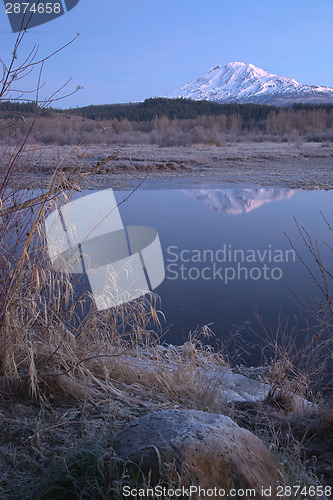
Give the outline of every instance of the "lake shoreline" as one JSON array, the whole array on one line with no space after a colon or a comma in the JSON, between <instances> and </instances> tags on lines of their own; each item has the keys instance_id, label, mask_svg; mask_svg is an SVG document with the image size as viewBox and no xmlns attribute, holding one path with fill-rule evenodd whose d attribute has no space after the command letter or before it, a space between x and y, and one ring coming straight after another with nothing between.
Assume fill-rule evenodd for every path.
<instances>
[{"instance_id":1,"label":"lake shoreline","mask_svg":"<svg viewBox=\"0 0 333 500\"><path fill-rule=\"evenodd\" d=\"M234 143L222 146L159 147L155 145L132 145L123 147L98 145L86 146L75 146L29 147L22 157L21 162L25 175L18 180L21 188L29 187L42 188L46 186L58 165L62 166L64 174L76 166L81 166L86 173L95 168L98 162L102 163L111 155L117 156L101 166L98 173L91 174L85 181L83 187L93 189L113 188L118 190L133 189L139 185L144 189L161 189L191 187L233 187L233 185L251 187L279 187L310 190L322 189L327 190L333 189L333 144L329 143Z\"/></svg>"}]
</instances>

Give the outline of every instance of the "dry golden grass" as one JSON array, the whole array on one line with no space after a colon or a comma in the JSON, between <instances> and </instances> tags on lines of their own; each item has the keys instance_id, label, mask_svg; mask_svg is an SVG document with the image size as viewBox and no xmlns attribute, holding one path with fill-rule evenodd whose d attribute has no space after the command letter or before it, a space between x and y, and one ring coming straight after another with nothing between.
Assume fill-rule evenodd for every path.
<instances>
[{"instance_id":1,"label":"dry golden grass","mask_svg":"<svg viewBox=\"0 0 333 500\"><path fill-rule=\"evenodd\" d=\"M44 232L44 218L58 204L70 200L79 181L85 174L73 170L70 191L68 177L64 178L61 164L45 193L22 192L15 187L15 180L5 189L1 207L0 246L1 291L0 300L1 321L0 326L0 426L3 437L0 449L0 492L3 498L68 498L67 493L72 488L72 498L78 498L87 487L87 482L102 482L91 488L91 498L107 498L106 492L123 482L125 464L109 457L111 451L106 447L113 433L125 423L145 412L165 408L196 408L211 411L223 411L225 404L223 400L223 377L207 382L203 372L225 365L224 358L201 344L196 331L183 347L164 348L160 343L162 313L158 310L159 300L154 294L103 312L98 312L87 292L76 293L80 283L75 283L72 275L58 273L50 266ZM78 487L74 486L78 480L75 475L83 466L85 472ZM37 479L41 474L46 477L42 493ZM105 468L105 456L111 460L112 472ZM48 473L48 467L52 465L58 472ZM207 328L200 332L205 336L211 334ZM51 484L54 475L58 478L53 488ZM138 471L141 483L146 481ZM68 470L72 470L70 478L66 476ZM61 193L67 186L66 195Z\"/></svg>"}]
</instances>

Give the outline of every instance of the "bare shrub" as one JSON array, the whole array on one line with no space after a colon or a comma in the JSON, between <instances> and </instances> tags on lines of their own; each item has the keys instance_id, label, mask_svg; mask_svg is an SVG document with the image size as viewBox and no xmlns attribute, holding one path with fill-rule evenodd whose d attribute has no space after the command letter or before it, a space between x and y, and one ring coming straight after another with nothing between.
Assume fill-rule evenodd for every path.
<instances>
[{"instance_id":1,"label":"bare shrub","mask_svg":"<svg viewBox=\"0 0 333 500\"><path fill-rule=\"evenodd\" d=\"M306 229L295 220L296 225L302 243L307 251L307 256L301 251L291 239L287 237L294 251L316 285L320 296L305 301L294 295L304 310L314 318L314 325L305 332L300 332L297 324L290 329L287 321L284 327L279 319L276 332L268 331L257 313L256 317L262 332L261 338L267 347L267 362L270 366L269 379L271 388L268 399L275 402L278 406L291 409L297 402L297 397L305 397L320 402L321 393L332 395L333 353L333 276L330 257L325 262L322 256L322 247L319 242L313 239ZM321 214L326 227L328 240L324 244L329 255L333 250L332 240L333 229L326 217ZM325 405L332 405L332 399L329 398Z\"/></svg>"}]
</instances>

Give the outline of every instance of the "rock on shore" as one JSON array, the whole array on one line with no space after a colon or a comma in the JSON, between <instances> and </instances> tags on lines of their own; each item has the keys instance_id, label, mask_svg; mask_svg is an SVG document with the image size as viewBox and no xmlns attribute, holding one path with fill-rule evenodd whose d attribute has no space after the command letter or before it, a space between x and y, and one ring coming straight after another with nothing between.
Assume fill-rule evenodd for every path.
<instances>
[{"instance_id":1,"label":"rock on shore","mask_svg":"<svg viewBox=\"0 0 333 500\"><path fill-rule=\"evenodd\" d=\"M283 467L277 463L260 439L247 430L240 427L230 417L194 410L165 410L149 414L131 423L115 436L112 447L118 455L140 465L142 471L157 478L162 464L173 464L174 470L182 479L184 487L195 486L208 489L226 490L226 495L231 488L255 489L257 498L276 498L275 489L277 483L283 479ZM263 489L272 488L272 496L262 496ZM190 498L200 498L195 494ZM214 498L225 498L218 495Z\"/></svg>"}]
</instances>

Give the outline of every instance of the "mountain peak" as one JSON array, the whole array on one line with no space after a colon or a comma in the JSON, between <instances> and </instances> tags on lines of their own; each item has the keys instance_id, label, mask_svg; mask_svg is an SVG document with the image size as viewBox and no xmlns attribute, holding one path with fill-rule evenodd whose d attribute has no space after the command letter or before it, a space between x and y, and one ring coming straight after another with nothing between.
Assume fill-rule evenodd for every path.
<instances>
[{"instance_id":1,"label":"mountain peak","mask_svg":"<svg viewBox=\"0 0 333 500\"><path fill-rule=\"evenodd\" d=\"M247 64L243 62L232 62L223 66L219 65L212 68L205 74L201 77L166 95L166 97L173 98L181 97L196 100L206 100L224 103L232 102L243 103L273 104L282 106L289 105L295 102L329 103L333 103L333 89L326 87L301 85L295 79L279 76L268 72L252 64Z\"/></svg>"},{"instance_id":2,"label":"mountain peak","mask_svg":"<svg viewBox=\"0 0 333 500\"><path fill-rule=\"evenodd\" d=\"M227 64L224 66L229 67L236 67L234 68L238 67L247 66L247 64L243 62L231 62Z\"/></svg>"}]
</instances>

